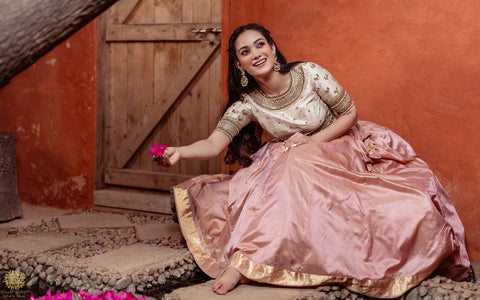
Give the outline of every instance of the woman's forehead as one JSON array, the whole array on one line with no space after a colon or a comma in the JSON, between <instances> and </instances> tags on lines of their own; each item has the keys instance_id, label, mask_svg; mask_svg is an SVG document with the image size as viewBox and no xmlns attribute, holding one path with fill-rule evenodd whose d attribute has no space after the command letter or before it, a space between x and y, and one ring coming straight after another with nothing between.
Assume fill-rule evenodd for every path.
<instances>
[{"instance_id":1,"label":"woman's forehead","mask_svg":"<svg viewBox=\"0 0 480 300\"><path fill-rule=\"evenodd\" d=\"M237 50L243 48L243 47L247 47L254 44L256 41L260 39L265 40L265 37L259 32L255 30L247 30L239 35L235 43L235 47Z\"/></svg>"}]
</instances>

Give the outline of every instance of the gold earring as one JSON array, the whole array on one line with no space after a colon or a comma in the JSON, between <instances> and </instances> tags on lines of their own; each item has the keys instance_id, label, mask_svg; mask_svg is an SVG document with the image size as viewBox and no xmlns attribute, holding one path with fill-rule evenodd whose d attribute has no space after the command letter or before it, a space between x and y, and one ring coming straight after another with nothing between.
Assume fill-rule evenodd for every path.
<instances>
[{"instance_id":1,"label":"gold earring","mask_svg":"<svg viewBox=\"0 0 480 300\"><path fill-rule=\"evenodd\" d=\"M274 58L273 70L277 72L279 72L281 68L281 64L278 61L276 55Z\"/></svg>"},{"instance_id":2,"label":"gold earring","mask_svg":"<svg viewBox=\"0 0 480 300\"><path fill-rule=\"evenodd\" d=\"M240 82L242 87L246 87L248 84L248 79L245 74L245 71L244 70L240 70L241 74L241 78Z\"/></svg>"}]
</instances>

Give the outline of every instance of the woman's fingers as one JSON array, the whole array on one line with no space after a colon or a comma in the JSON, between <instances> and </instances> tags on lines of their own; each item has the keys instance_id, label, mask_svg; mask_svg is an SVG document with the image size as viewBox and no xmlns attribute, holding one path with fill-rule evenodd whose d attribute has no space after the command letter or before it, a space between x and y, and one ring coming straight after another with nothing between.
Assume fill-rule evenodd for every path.
<instances>
[{"instance_id":1,"label":"woman's fingers","mask_svg":"<svg viewBox=\"0 0 480 300\"><path fill-rule=\"evenodd\" d=\"M161 163L162 166L167 167L170 165L169 162L169 157L167 153L165 152L164 152L160 159Z\"/></svg>"},{"instance_id":2,"label":"woman's fingers","mask_svg":"<svg viewBox=\"0 0 480 300\"><path fill-rule=\"evenodd\" d=\"M160 162L162 166L166 167L171 166L170 160L170 156L174 153L175 149L169 148L167 148L164 152L160 158Z\"/></svg>"},{"instance_id":3,"label":"woman's fingers","mask_svg":"<svg viewBox=\"0 0 480 300\"><path fill-rule=\"evenodd\" d=\"M302 134L296 133L285 141L285 146L289 148L295 147L305 143L307 142L307 138L306 136Z\"/></svg>"}]
</instances>

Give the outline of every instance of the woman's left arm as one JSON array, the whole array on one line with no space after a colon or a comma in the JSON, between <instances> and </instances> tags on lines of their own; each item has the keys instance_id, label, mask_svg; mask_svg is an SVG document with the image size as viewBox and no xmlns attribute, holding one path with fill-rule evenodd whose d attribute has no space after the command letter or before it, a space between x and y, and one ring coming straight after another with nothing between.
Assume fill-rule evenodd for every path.
<instances>
[{"instance_id":1,"label":"woman's left arm","mask_svg":"<svg viewBox=\"0 0 480 300\"><path fill-rule=\"evenodd\" d=\"M350 109L346 112L337 118L334 122L324 129L313 135L309 136L300 133L296 133L290 137L285 141L285 145L288 149L294 145L297 146L310 142L328 142L342 135L350 129L358 120L356 107L353 104Z\"/></svg>"}]
</instances>

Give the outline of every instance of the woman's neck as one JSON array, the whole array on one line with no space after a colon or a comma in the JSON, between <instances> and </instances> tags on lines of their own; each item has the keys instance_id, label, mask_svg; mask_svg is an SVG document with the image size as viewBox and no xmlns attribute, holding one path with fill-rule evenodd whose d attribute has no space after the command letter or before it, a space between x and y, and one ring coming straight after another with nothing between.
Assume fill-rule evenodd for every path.
<instances>
[{"instance_id":1,"label":"woman's neck","mask_svg":"<svg viewBox=\"0 0 480 300\"><path fill-rule=\"evenodd\" d=\"M267 77L255 78L260 88L266 96L276 96L284 93L290 88L291 82L291 78L288 73L273 72Z\"/></svg>"}]
</instances>

